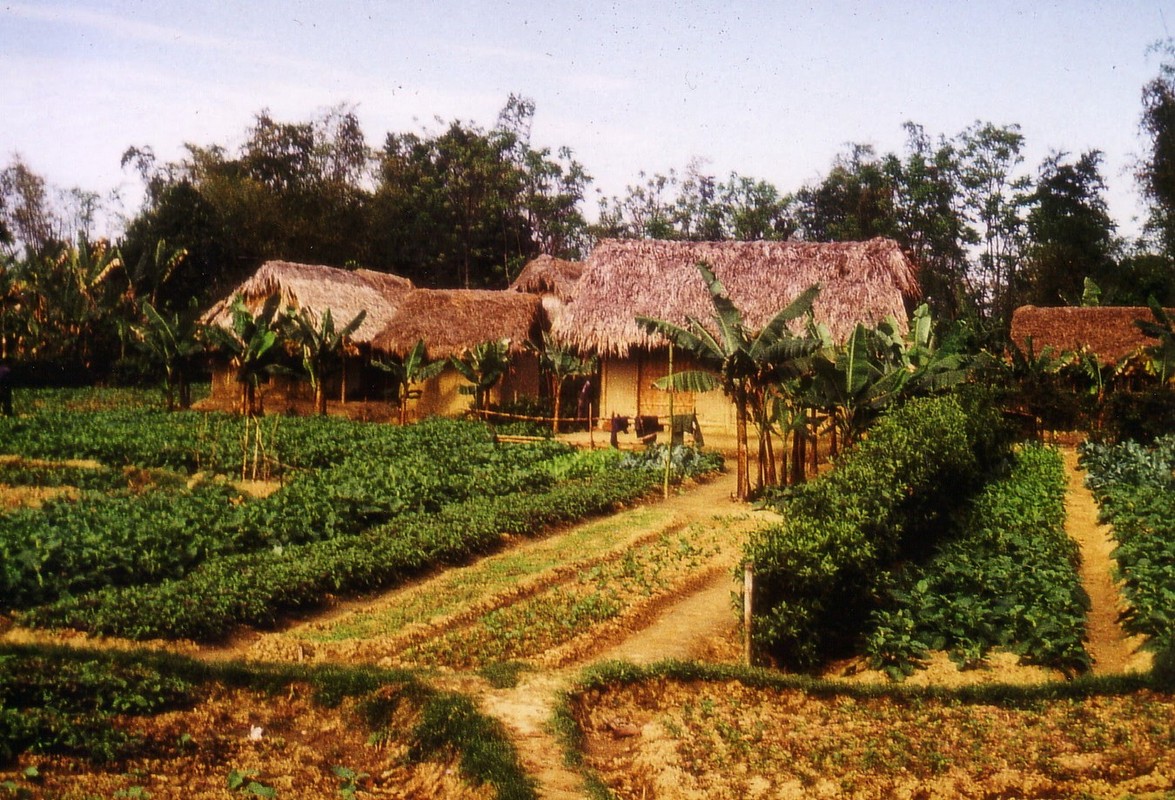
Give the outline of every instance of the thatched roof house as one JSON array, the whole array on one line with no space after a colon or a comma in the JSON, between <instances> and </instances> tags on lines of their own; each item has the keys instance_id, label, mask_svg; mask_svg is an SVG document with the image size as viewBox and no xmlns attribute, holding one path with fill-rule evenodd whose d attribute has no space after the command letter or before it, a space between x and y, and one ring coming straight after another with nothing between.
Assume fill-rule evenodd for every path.
<instances>
[{"instance_id":1,"label":"thatched roof house","mask_svg":"<svg viewBox=\"0 0 1175 800\"><path fill-rule=\"evenodd\" d=\"M667 347L660 337L648 335L635 321L638 316L660 318L683 326L691 316L706 325L713 317L713 304L696 264L708 263L751 328L761 327L814 283L822 288L813 308L817 321L827 325L833 338L846 339L858 322L873 324L892 316L900 326L907 324L906 300L919 295L915 269L894 241L880 238L864 242L823 244L792 242L684 242L637 240L607 240L600 242L585 262L572 302L552 324L551 335L576 349L600 355L600 371L594 387L598 395L593 411L605 420L612 415L664 418L668 412L668 395L652 385L668 371ZM734 408L719 391L697 394L677 393L674 414L693 413L706 430L734 430ZM673 367L678 370L696 367L680 352Z\"/></svg>"},{"instance_id":2,"label":"thatched roof house","mask_svg":"<svg viewBox=\"0 0 1175 800\"><path fill-rule=\"evenodd\" d=\"M751 328L761 326L811 285L820 284L821 292L814 305L814 314L837 339L847 338L858 322L875 323L892 316L902 325L906 319L905 299L919 295L915 268L893 240L877 238L864 242L830 243L776 242L685 242L637 240L603 240L585 262L573 300L564 315L553 324L552 335L579 349L604 355L624 356L634 349L649 349L663 344L636 325L636 316L649 316L685 325L688 317L709 321L714 311L696 264L703 261L710 265Z\"/></svg>"},{"instance_id":3,"label":"thatched roof house","mask_svg":"<svg viewBox=\"0 0 1175 800\"><path fill-rule=\"evenodd\" d=\"M577 284L583 272L583 262L563 260L546 254L542 254L529 262L510 286L510 290L538 295L549 295L566 304L573 298Z\"/></svg>"},{"instance_id":4,"label":"thatched roof house","mask_svg":"<svg viewBox=\"0 0 1175 800\"><path fill-rule=\"evenodd\" d=\"M430 357L443 358L455 355L482 342L509 339L514 352L522 350L528 340L535 339L541 331L540 298L534 295L491 290L459 290L417 289L405 294L396 313L372 341L374 349L395 354L407 353L419 340L424 340Z\"/></svg>"},{"instance_id":5,"label":"thatched roof house","mask_svg":"<svg viewBox=\"0 0 1175 800\"><path fill-rule=\"evenodd\" d=\"M1014 310L1011 326L1011 339L1021 349L1027 348L1027 339L1032 338L1033 350L1038 354L1048 346L1057 351L1085 351L1096 354L1103 364L1117 363L1136 354L1144 347L1156 344L1156 340L1146 337L1135 324L1137 320L1153 321L1153 314L1148 307L1046 307L1024 306ZM1175 314L1175 310L1168 310L1167 314Z\"/></svg>"},{"instance_id":6,"label":"thatched roof house","mask_svg":"<svg viewBox=\"0 0 1175 800\"><path fill-rule=\"evenodd\" d=\"M487 341L509 340L512 357L509 371L491 393L490 403L502 403L535 396L539 393L539 374L537 357L525 348L528 341L537 341L542 331L541 298L535 295L506 291L416 289L405 295L396 314L371 343L375 350L395 355L404 355L423 339L430 359L450 358ZM470 398L460 392L465 381L451 368L424 383L419 398L411 407L415 416L461 414L469 408Z\"/></svg>"},{"instance_id":7,"label":"thatched roof house","mask_svg":"<svg viewBox=\"0 0 1175 800\"><path fill-rule=\"evenodd\" d=\"M325 266L273 260L266 262L250 277L212 307L203 317L204 323L227 327L231 325L231 307L236 295L241 295L250 309L258 310L272 294L277 293L282 296L282 306L307 311L313 320L329 308L337 327L342 328L361 311L367 311L365 319L351 338L354 343L366 344L384 328L394 315L402 299L413 288L410 279L365 269L348 270Z\"/></svg>"}]
</instances>

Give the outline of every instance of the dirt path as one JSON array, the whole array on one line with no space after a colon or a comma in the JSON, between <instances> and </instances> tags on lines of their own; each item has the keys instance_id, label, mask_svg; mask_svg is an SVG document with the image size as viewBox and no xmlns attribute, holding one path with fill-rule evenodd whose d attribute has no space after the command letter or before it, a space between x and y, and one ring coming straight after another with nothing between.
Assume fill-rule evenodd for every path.
<instances>
[{"instance_id":1,"label":"dirt path","mask_svg":"<svg viewBox=\"0 0 1175 800\"><path fill-rule=\"evenodd\" d=\"M1081 571L1082 581L1092 605L1087 616L1087 649L1093 661L1093 674L1107 674L1149 669L1149 655L1139 650L1143 637L1127 635L1118 622L1119 613L1124 606L1114 575L1114 566L1111 554L1115 546L1111 528L1098 522L1098 509L1092 494L1084 485L1084 473L1077 468L1077 454L1075 448L1067 447L1062 450L1068 477L1066 501L1066 531L1079 545L1082 558Z\"/></svg>"},{"instance_id":2,"label":"dirt path","mask_svg":"<svg viewBox=\"0 0 1175 800\"><path fill-rule=\"evenodd\" d=\"M509 728L524 764L539 783L539 796L547 800L572 800L586 796L578 773L562 764L563 747L547 726L563 694L581 666L601 660L620 659L643 664L670 658L703 658L707 660L737 660L740 654L737 619L730 595L738 588L731 575L741 548L731 547L727 563L715 570L703 587L663 605L652 623L611 647L595 653L559 671L527 674L515 689L475 692L483 708ZM778 518L766 512L752 512L748 506L730 501L736 486L734 474L727 474L665 502L673 509L695 521L725 526L733 540L741 543L750 532ZM620 738L630 734L619 725L614 734Z\"/></svg>"}]
</instances>

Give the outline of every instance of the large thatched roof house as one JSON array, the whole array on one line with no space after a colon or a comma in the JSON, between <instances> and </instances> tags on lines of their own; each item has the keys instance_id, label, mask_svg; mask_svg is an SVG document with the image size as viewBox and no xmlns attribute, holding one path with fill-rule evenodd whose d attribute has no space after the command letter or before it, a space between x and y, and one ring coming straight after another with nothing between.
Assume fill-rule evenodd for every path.
<instances>
[{"instance_id":1,"label":"large thatched roof house","mask_svg":"<svg viewBox=\"0 0 1175 800\"><path fill-rule=\"evenodd\" d=\"M1047 307L1023 306L1013 312L1011 327L1011 340L1022 349L1027 349L1029 338L1037 356L1046 348L1052 348L1056 353L1085 351L1096 355L1102 364L1116 364L1135 356L1145 347L1156 344L1156 340L1146 337L1136 325L1137 321L1154 321L1153 313L1146 307ZM1167 314L1175 314L1175 310L1168 310Z\"/></svg>"},{"instance_id":2,"label":"large thatched roof house","mask_svg":"<svg viewBox=\"0 0 1175 800\"><path fill-rule=\"evenodd\" d=\"M373 399L380 393L381 373L369 370L370 343L395 315L402 301L413 288L411 281L400 276L363 269L349 270L326 266L275 260L263 263L257 271L210 308L201 319L206 324L230 327L232 323L231 307L239 295L251 311L257 313L269 297L277 293L281 298L281 308L305 311L316 324L328 308L337 328L343 328L362 311L366 311L365 319L350 338L349 358L340 374L326 377L328 396L340 399ZM214 404L233 401L238 391L233 373L226 361L213 359L212 400ZM270 400L295 404L310 397L310 388L303 381L276 379L264 392Z\"/></svg>"},{"instance_id":3,"label":"large thatched roof house","mask_svg":"<svg viewBox=\"0 0 1175 800\"><path fill-rule=\"evenodd\" d=\"M491 402L501 402L538 394L538 367L536 357L526 348L527 342L538 342L543 332L542 300L539 296L509 291L416 289L404 295L395 314L371 342L375 351L402 357L423 339L430 359L450 358L487 341L508 340L512 359L510 372L491 393ZM457 391L464 382L454 370L450 369L423 385L415 411L418 416L461 413L470 406L470 398Z\"/></svg>"},{"instance_id":4,"label":"large thatched roof house","mask_svg":"<svg viewBox=\"0 0 1175 800\"><path fill-rule=\"evenodd\" d=\"M661 318L683 326L691 316L704 322L712 318L713 306L696 264L704 261L710 266L751 328L761 326L814 283L822 289L813 309L817 321L827 325L834 338L846 339L858 322L873 324L891 316L904 325L907 318L906 302L919 294L915 268L894 241L878 238L863 242L836 243L770 242L681 242L638 240L603 240L585 260L573 300L563 315L552 323L552 335L577 349L601 356L598 412L601 417L667 414L668 396L652 388L653 381L667 373L666 349L660 338L650 336L635 322L638 316ZM678 409L695 410L702 426L734 427L733 408L717 391L694 397L677 397ZM690 367L679 358L674 369Z\"/></svg>"}]
</instances>

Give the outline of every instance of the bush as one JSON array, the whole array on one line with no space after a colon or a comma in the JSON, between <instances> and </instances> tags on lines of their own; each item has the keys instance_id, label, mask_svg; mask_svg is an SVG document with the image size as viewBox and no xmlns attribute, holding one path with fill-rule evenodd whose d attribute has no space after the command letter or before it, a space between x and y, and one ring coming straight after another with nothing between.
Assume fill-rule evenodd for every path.
<instances>
[{"instance_id":1,"label":"bush","mask_svg":"<svg viewBox=\"0 0 1175 800\"><path fill-rule=\"evenodd\" d=\"M754 602L756 647L785 667L808 669L854 645L894 561L927 552L944 529L949 516L965 501L999 460L1007 457L1007 441L997 412L981 404L966 408L967 400L952 396L916 400L886 414L856 449L845 456L831 472L784 493L781 505L784 523L755 536L746 548L745 558L754 564L756 579Z\"/></svg>"}]
</instances>

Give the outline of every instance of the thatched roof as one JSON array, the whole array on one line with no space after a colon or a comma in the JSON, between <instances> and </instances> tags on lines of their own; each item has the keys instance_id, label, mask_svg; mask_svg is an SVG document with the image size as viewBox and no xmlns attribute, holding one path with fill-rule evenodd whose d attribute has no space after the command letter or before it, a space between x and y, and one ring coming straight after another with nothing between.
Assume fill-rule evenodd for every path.
<instances>
[{"instance_id":1,"label":"thatched roof","mask_svg":"<svg viewBox=\"0 0 1175 800\"><path fill-rule=\"evenodd\" d=\"M240 294L255 313L273 293L280 293L283 307L307 310L313 320L329 308L338 329L347 324L361 311L367 311L365 319L351 338L355 343L368 343L395 314L401 300L412 288L411 280L399 276L364 269L350 270L275 260L266 262L251 276L205 313L204 323L226 327L231 326L231 306L236 296Z\"/></svg>"},{"instance_id":2,"label":"thatched roof","mask_svg":"<svg viewBox=\"0 0 1175 800\"><path fill-rule=\"evenodd\" d=\"M583 271L583 263L556 258L547 254L542 254L529 262L510 286L511 290L533 294L548 294L553 295L566 304L574 295L576 285Z\"/></svg>"},{"instance_id":3,"label":"thatched roof","mask_svg":"<svg viewBox=\"0 0 1175 800\"><path fill-rule=\"evenodd\" d=\"M1014 310L1011 327L1011 339L1019 347L1026 348L1027 339L1031 337L1035 354L1039 355L1044 348L1051 347L1057 352L1086 350L1097 355L1103 364L1115 363L1135 354L1143 347L1156 344L1156 340L1144 336L1135 324L1136 320L1153 321L1153 314L1148 307L1046 307L1024 306Z\"/></svg>"},{"instance_id":4,"label":"thatched roof","mask_svg":"<svg viewBox=\"0 0 1175 800\"><path fill-rule=\"evenodd\" d=\"M506 291L484 290L450 290L416 289L405 296L396 314L372 341L374 349L400 354L408 352L422 338L431 358L445 358L487 341L509 339L514 352L521 350L528 340L536 338L539 332L541 300L538 296Z\"/></svg>"},{"instance_id":5,"label":"thatched roof","mask_svg":"<svg viewBox=\"0 0 1175 800\"><path fill-rule=\"evenodd\" d=\"M647 335L634 321L637 316L655 317L684 326L689 316L705 322L712 318L713 307L697 266L700 261L709 264L752 329L762 326L812 284L820 284L821 292L813 307L816 320L827 325L834 339L845 340L858 322L874 324L892 316L903 326L906 321L905 298L919 295L914 267L892 240L878 238L865 242L836 243L768 242L683 242L636 240L603 240L587 259L573 300L564 315L553 323L552 334L573 347L606 355L626 355L630 349L658 346L660 341Z\"/></svg>"}]
</instances>

